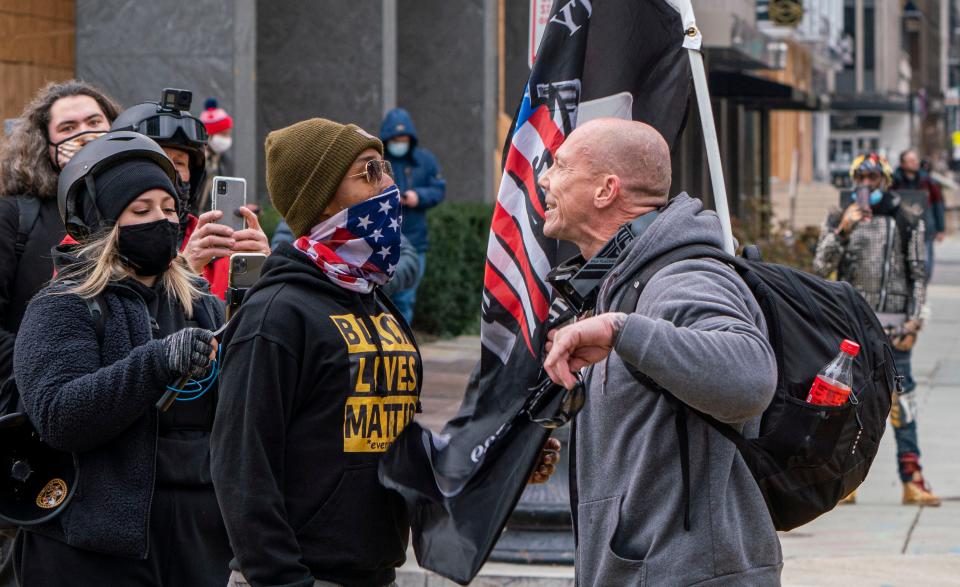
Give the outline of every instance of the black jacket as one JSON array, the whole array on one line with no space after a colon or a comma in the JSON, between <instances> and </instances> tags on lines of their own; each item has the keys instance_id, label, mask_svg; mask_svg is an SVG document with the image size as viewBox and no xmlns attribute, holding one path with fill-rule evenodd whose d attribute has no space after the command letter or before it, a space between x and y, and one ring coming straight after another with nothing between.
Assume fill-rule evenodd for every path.
<instances>
[{"instance_id":1,"label":"black jacket","mask_svg":"<svg viewBox=\"0 0 960 587\"><path fill-rule=\"evenodd\" d=\"M403 499L378 483L377 467L380 456L415 413L421 384L420 357L412 335L398 315L385 308L380 292L362 295L335 286L305 255L284 243L269 257L259 282L249 292L225 333L219 403L211 443L214 483L235 557L231 567L240 570L252 585L312 586L314 578L350 585L380 585L389 583L404 560L409 530Z\"/></svg>"},{"instance_id":2,"label":"black jacket","mask_svg":"<svg viewBox=\"0 0 960 587\"><path fill-rule=\"evenodd\" d=\"M0 382L12 373L13 348L16 335L28 303L33 296L51 280L54 268L50 250L63 239L65 232L58 210L56 197L41 199L40 213L32 229L19 265L16 259L14 247L19 229L19 207L17 198L12 196L0 197Z\"/></svg>"},{"instance_id":3,"label":"black jacket","mask_svg":"<svg viewBox=\"0 0 960 587\"><path fill-rule=\"evenodd\" d=\"M64 512L50 523L30 529L63 541L74 547L115 555L143 558L147 555L148 524L156 479L159 417L154 405L175 377L167 370L164 348L153 336L150 317L144 300L133 288L120 284L108 286L100 299L107 304L103 345L99 346L93 319L85 302L78 295L62 293L63 284L54 284L41 291L28 306L17 339L14 359L16 380L27 412L43 440L54 448L79 454L81 477L75 496ZM194 319L202 328L215 329L224 321L219 300L207 294L194 303Z\"/></svg>"}]
</instances>

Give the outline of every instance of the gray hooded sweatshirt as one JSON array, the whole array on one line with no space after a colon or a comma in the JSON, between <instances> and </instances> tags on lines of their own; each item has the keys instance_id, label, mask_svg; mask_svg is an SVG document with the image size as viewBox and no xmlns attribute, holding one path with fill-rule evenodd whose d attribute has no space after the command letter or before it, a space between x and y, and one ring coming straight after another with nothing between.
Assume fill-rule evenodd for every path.
<instances>
[{"instance_id":1,"label":"gray hooded sweatshirt","mask_svg":"<svg viewBox=\"0 0 960 587\"><path fill-rule=\"evenodd\" d=\"M760 415L773 397L777 376L774 352L766 339L763 315L749 289L733 269L715 260L695 259L676 263L658 272L647 285L619 335L609 357L586 371L587 400L575 423L574 462L577 585L585 586L684 585L778 585L782 566L780 544L758 486L733 443L692 413L688 418L690 469L690 531L685 531L680 454L674 409L661 394L644 386L625 369L624 360L692 407L756 437ZM625 290L645 264L660 254L687 244L721 245L720 220L714 212L702 210L702 202L680 193L622 255L601 287L597 312L614 311Z\"/></svg>"}]
</instances>

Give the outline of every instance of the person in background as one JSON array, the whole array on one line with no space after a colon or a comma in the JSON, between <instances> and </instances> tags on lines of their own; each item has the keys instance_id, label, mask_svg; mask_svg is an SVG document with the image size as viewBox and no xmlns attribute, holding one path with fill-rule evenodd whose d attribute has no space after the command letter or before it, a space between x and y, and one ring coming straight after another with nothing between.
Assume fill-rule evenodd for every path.
<instances>
[{"instance_id":1,"label":"person in background","mask_svg":"<svg viewBox=\"0 0 960 587\"><path fill-rule=\"evenodd\" d=\"M12 373L12 357L14 340L28 302L52 278L54 271L52 249L63 239L65 232L57 204L57 183L61 168L87 143L106 132L120 111L118 105L100 89L81 81L71 80L66 82L49 84L40 90L26 107L13 131L0 152L0 381Z\"/></svg>"},{"instance_id":2,"label":"person in background","mask_svg":"<svg viewBox=\"0 0 960 587\"><path fill-rule=\"evenodd\" d=\"M213 177L220 176L228 176L232 174L232 165L226 154L232 146L232 137L233 119L223 108L219 107L218 102L215 98L208 98L205 102L200 118L206 128L209 137L206 147L206 169L208 173L206 184L199 201L200 209L204 208L209 201Z\"/></svg>"},{"instance_id":3,"label":"person in background","mask_svg":"<svg viewBox=\"0 0 960 587\"><path fill-rule=\"evenodd\" d=\"M932 276L934 261L934 243L942 241L945 231L945 210L942 189L939 183L932 177L929 161L919 159L917 152L913 149L908 149L900 154L900 165L893 175L892 190L922 190L928 192L928 201L924 220L925 224L926 270L926 280L928 284Z\"/></svg>"},{"instance_id":4,"label":"person in background","mask_svg":"<svg viewBox=\"0 0 960 587\"><path fill-rule=\"evenodd\" d=\"M926 294L924 232L924 220L901 203L900 195L889 189L894 175L885 158L876 153L865 153L854 160L849 173L856 187L866 187L870 193L867 208L854 201L845 210L830 212L821 229L813 266L817 274L827 277L835 273L838 280L849 282L873 308L889 336L897 371L904 377L902 392L897 394L890 416L896 439L899 475L903 486L902 504L909 505L939 506L942 500L931 491L922 472L914 405L916 383L912 376L911 363L912 347L922 326L921 314ZM844 498L844 503L855 503L855 492Z\"/></svg>"},{"instance_id":5,"label":"person in background","mask_svg":"<svg viewBox=\"0 0 960 587\"><path fill-rule=\"evenodd\" d=\"M16 572L22 587L128 585L222 587L227 579L231 552L209 473L209 437L216 405L216 378L209 379L218 348L212 332L223 324L223 305L206 291L206 282L191 272L184 257L177 252L179 202L174 165L156 143L134 132L111 132L88 144L66 167L60 177L61 220L78 245L57 257L58 278L30 301L16 340L14 368L24 408L43 440L54 449L77 454L81 474L72 499L54 520L19 531L15 553ZM162 395L185 376L197 384L166 412L160 412L155 405ZM98 328L89 304L99 305L102 327Z\"/></svg>"},{"instance_id":6,"label":"person in background","mask_svg":"<svg viewBox=\"0 0 960 587\"><path fill-rule=\"evenodd\" d=\"M13 373L14 342L29 301L52 277L54 268L51 250L65 235L56 200L57 184L60 169L87 143L108 130L121 108L107 94L94 86L76 79L44 86L26 106L15 124L10 124L10 135L0 142L0 383ZM13 586L12 552L13 537L0 534L0 587Z\"/></svg>"},{"instance_id":7,"label":"person in background","mask_svg":"<svg viewBox=\"0 0 960 587\"><path fill-rule=\"evenodd\" d=\"M199 200L206 183L206 149L208 142L206 126L188 112L165 108L155 102L146 102L122 111L112 126L112 130L129 130L146 135L158 143L172 160L178 172L177 188L180 200L181 249L185 254L193 270L204 277L211 285L211 292L223 299L228 285L229 257L236 252L258 252L270 255L267 238L260 227L257 215L248 206L240 208L248 227L238 231L218 222L224 214L218 210L211 210L201 213Z\"/></svg>"},{"instance_id":8,"label":"person in background","mask_svg":"<svg viewBox=\"0 0 960 587\"><path fill-rule=\"evenodd\" d=\"M417 251L419 266L417 278L413 286L393 293L392 299L408 323L412 325L417 289L426 269L426 255L429 245L426 211L444 200L446 183L442 177L435 155L418 144L418 136L410 114L402 108L396 108L387 113L381 126L380 137L385 146L384 158L391 163L396 183L400 190L403 209L403 232Z\"/></svg>"}]
</instances>

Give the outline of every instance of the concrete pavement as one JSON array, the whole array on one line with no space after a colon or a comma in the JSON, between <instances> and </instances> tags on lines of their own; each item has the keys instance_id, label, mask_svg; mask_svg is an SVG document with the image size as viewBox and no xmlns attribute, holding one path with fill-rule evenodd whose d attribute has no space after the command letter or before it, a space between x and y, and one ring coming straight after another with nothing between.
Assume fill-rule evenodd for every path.
<instances>
[{"instance_id":1,"label":"concrete pavement","mask_svg":"<svg viewBox=\"0 0 960 587\"><path fill-rule=\"evenodd\" d=\"M868 478L858 492L858 504L839 507L807 525L780 536L785 562L783 584L790 586L839 586L960 585L960 236L937 245L934 279L927 292L932 314L915 347L913 369L919 391L919 435L924 471L935 492L945 499L940 509L901 506L901 488L896 470L895 441L889 428ZM478 354L479 340L474 336L428 343L422 348L425 367L422 422L436 430L457 411L464 386ZM573 567L548 567L488 563L473 584L485 587L505 585L557 587L572 585ZM410 559L397 578L400 586L437 587L455 584L417 568L411 550Z\"/></svg>"}]
</instances>

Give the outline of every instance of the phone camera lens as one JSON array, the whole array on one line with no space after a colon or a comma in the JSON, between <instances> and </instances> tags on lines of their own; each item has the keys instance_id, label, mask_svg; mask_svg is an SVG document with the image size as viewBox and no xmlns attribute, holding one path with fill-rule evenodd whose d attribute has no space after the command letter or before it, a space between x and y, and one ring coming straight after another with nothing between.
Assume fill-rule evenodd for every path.
<instances>
[{"instance_id":1,"label":"phone camera lens","mask_svg":"<svg viewBox=\"0 0 960 587\"><path fill-rule=\"evenodd\" d=\"M220 195L225 195L227 192L227 187L226 183L222 182L220 182L219 184L218 182L217 193Z\"/></svg>"}]
</instances>

